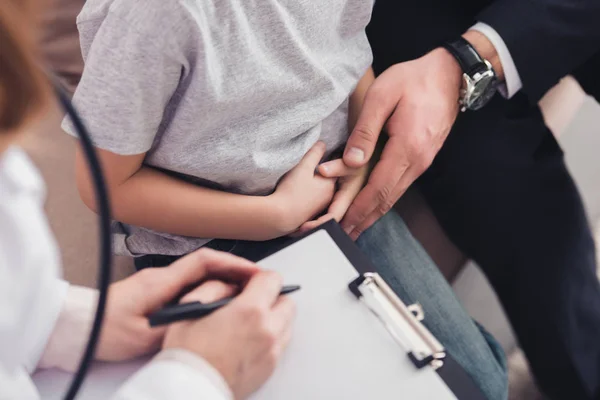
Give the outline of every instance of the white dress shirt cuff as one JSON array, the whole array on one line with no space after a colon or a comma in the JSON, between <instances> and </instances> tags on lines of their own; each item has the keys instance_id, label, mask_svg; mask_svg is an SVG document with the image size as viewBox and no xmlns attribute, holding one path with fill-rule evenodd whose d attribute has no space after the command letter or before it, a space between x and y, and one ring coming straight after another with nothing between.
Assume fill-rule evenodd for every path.
<instances>
[{"instance_id":1,"label":"white dress shirt cuff","mask_svg":"<svg viewBox=\"0 0 600 400\"><path fill-rule=\"evenodd\" d=\"M116 395L116 399L154 399L152 400L194 398L216 400L233 400L234 396L229 387L219 372L215 369L204 359L188 351L181 349L170 349L162 351L148 364L140 370L122 386Z\"/></svg>"},{"instance_id":2,"label":"white dress shirt cuff","mask_svg":"<svg viewBox=\"0 0 600 400\"><path fill-rule=\"evenodd\" d=\"M495 48L498 54L504 73L504 84L500 85L498 89L505 98L510 98L522 88L522 82L515 64L509 50L504 41L494 28L484 23L479 22L469 29L477 31L485 35Z\"/></svg>"},{"instance_id":3,"label":"white dress shirt cuff","mask_svg":"<svg viewBox=\"0 0 600 400\"><path fill-rule=\"evenodd\" d=\"M74 286L69 286L64 304L57 321L37 368L59 368L73 373L77 369L87 343L93 322L94 314L98 298L98 294L97 290L84 287Z\"/></svg>"}]
</instances>

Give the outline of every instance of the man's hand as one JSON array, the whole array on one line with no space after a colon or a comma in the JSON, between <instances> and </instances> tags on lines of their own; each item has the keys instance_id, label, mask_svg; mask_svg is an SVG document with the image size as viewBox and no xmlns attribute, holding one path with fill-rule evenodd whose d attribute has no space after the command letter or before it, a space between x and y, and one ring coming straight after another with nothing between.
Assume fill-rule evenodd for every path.
<instances>
[{"instance_id":1,"label":"man's hand","mask_svg":"<svg viewBox=\"0 0 600 400\"><path fill-rule=\"evenodd\" d=\"M141 271L122 281L113 284L110 288L105 321L96 355L97 359L107 361L120 361L134 358L158 350L167 328L163 327L151 328L146 317L177 297L184 289L203 280L205 282L195 290L195 297L204 302L210 302L234 294L236 288L221 281L234 282L244 285L259 269L256 265L246 260L228 254L205 249L201 249L164 268L149 268Z\"/></svg>"},{"instance_id":2,"label":"man's hand","mask_svg":"<svg viewBox=\"0 0 600 400\"><path fill-rule=\"evenodd\" d=\"M350 167L358 167L366 165L373 154L379 135L386 124L389 140L365 187L357 197L342 221L343 229L355 239L389 210L412 183L428 168L444 142L457 116L459 92L462 80L462 72L456 60L445 49L437 49L419 59L392 66L377 78L366 94L364 106L346 147L343 161Z\"/></svg>"},{"instance_id":3,"label":"man's hand","mask_svg":"<svg viewBox=\"0 0 600 400\"><path fill-rule=\"evenodd\" d=\"M385 125L389 138L380 160L371 174L368 183L355 200L342 221L342 227L354 240L389 210L414 181L430 166L454 124L459 108L458 102L463 72L454 57L443 48L439 48L418 59L394 65L379 76L368 90L359 118L347 144L343 162L354 168L366 165L372 156L379 136ZM504 77L503 68L496 50L486 36L470 29L462 36L469 41L482 57L491 63L500 82Z\"/></svg>"}]
</instances>

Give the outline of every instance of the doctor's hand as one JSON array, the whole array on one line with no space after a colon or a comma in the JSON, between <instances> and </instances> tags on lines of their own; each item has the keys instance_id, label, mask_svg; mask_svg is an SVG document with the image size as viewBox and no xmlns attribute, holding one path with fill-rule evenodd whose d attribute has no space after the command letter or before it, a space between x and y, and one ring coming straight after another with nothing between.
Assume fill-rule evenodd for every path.
<instances>
[{"instance_id":1,"label":"doctor's hand","mask_svg":"<svg viewBox=\"0 0 600 400\"><path fill-rule=\"evenodd\" d=\"M244 284L260 270L256 265L246 260L228 254L206 249L201 249L179 260L168 267L145 269L123 280L111 285L107 304L106 317L95 358L105 361L120 361L134 358L158 350L163 340L167 327L151 328L146 317L174 299L186 288L200 281L205 281L194 291L197 301L210 302L235 294L236 287L222 281Z\"/></svg>"},{"instance_id":2,"label":"doctor's hand","mask_svg":"<svg viewBox=\"0 0 600 400\"><path fill-rule=\"evenodd\" d=\"M278 295L282 286L281 278L274 272L258 272L250 280L242 292L228 305L200 320L175 323L168 328L164 343L164 348L176 348L185 349L199 355L219 371L232 390L236 399L246 398L260 387L271 375L291 336L295 308L291 298ZM182 301L190 301L199 300L199 289L186 295Z\"/></svg>"}]
</instances>

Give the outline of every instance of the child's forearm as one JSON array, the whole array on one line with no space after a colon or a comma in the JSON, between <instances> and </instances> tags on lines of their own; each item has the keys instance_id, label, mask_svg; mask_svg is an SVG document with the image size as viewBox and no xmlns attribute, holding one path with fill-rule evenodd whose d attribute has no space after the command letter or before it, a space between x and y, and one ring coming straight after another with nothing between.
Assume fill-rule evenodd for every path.
<instances>
[{"instance_id":1,"label":"child's forearm","mask_svg":"<svg viewBox=\"0 0 600 400\"><path fill-rule=\"evenodd\" d=\"M349 102L349 113L348 124L349 130L353 130L357 121L363 106L365 96L369 88L375 79L374 73L372 68L370 66L359 82L357 86L354 91L350 97Z\"/></svg>"},{"instance_id":2,"label":"child's forearm","mask_svg":"<svg viewBox=\"0 0 600 400\"><path fill-rule=\"evenodd\" d=\"M194 237L251 240L267 240L286 234L280 226L285 226L282 214L278 214L277 204L270 197L248 196L228 193L196 186L176 179L151 168L143 167L128 179L117 185L108 183L114 218L118 221L163 232ZM79 185L82 198L89 207L95 210L94 198L87 178L83 178L84 183Z\"/></svg>"}]
</instances>

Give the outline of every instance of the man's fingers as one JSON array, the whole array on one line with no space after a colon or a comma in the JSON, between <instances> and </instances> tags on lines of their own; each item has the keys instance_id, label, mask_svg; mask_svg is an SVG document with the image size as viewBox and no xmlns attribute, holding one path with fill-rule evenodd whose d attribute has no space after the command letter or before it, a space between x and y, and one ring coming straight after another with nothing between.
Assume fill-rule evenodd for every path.
<instances>
[{"instance_id":1,"label":"man's fingers","mask_svg":"<svg viewBox=\"0 0 600 400\"><path fill-rule=\"evenodd\" d=\"M350 238L355 241L369 228L383 216L381 213L376 210L374 210L361 224L349 233Z\"/></svg>"},{"instance_id":2,"label":"man's fingers","mask_svg":"<svg viewBox=\"0 0 600 400\"><path fill-rule=\"evenodd\" d=\"M350 206L342 222L342 227L348 234L358 226L375 210L389 210L395 201L390 198L397 182L396 179L400 179L403 172L394 162L385 162L382 159L377 165L371 175L367 184L361 191ZM397 169L393 176L391 172Z\"/></svg>"},{"instance_id":3,"label":"man's fingers","mask_svg":"<svg viewBox=\"0 0 600 400\"><path fill-rule=\"evenodd\" d=\"M306 153L300 162L301 167L314 172L321 161L326 151L326 147L323 141L319 141L314 144L312 148Z\"/></svg>"},{"instance_id":4,"label":"man's fingers","mask_svg":"<svg viewBox=\"0 0 600 400\"><path fill-rule=\"evenodd\" d=\"M425 162L419 158L428 153L422 148L428 143L422 139L425 129L417 112L409 107L398 107L389 120L389 133L390 137L382 153L380 160L375 167L369 178L368 184L357 197L342 222L342 227L352 237L356 237L392 208L399 198L419 175L419 169Z\"/></svg>"},{"instance_id":5,"label":"man's fingers","mask_svg":"<svg viewBox=\"0 0 600 400\"><path fill-rule=\"evenodd\" d=\"M400 190L400 183L392 191L385 193L385 199L380 190L376 186L366 187L361 194L365 192L365 197L356 201L351 205L342 222L342 227L347 234L354 240L367 229L390 210L406 189Z\"/></svg>"},{"instance_id":6,"label":"man's fingers","mask_svg":"<svg viewBox=\"0 0 600 400\"><path fill-rule=\"evenodd\" d=\"M395 193L398 184L411 166L410 151L406 143L407 133L416 132L415 128L417 122L413 114L406 112L410 110L405 107L398 107L389 119L390 127L389 138L382 152L379 160L369 177L368 183L351 206L342 224L345 231L349 233L358 227L375 211L381 215L385 214L395 203L400 195Z\"/></svg>"},{"instance_id":7,"label":"man's fingers","mask_svg":"<svg viewBox=\"0 0 600 400\"><path fill-rule=\"evenodd\" d=\"M417 167L410 167L402 177L400 181L396 186L390 196L391 199L398 199L403 195L413 182L417 179L420 173ZM385 208L376 208L358 225L348 235L354 240L358 239L358 237L374 224L380 218L385 214Z\"/></svg>"},{"instance_id":8,"label":"man's fingers","mask_svg":"<svg viewBox=\"0 0 600 400\"><path fill-rule=\"evenodd\" d=\"M329 208L327 215L331 216L339 223L345 215L355 198L357 193L360 189L359 185L363 184L359 181L354 184L350 183L347 183L341 186L340 190L337 191Z\"/></svg>"},{"instance_id":9,"label":"man's fingers","mask_svg":"<svg viewBox=\"0 0 600 400\"><path fill-rule=\"evenodd\" d=\"M282 286L282 279L280 275L272 271L263 271L254 275L247 284L240 295L236 298L236 302L244 305L244 307L250 306L254 306L265 309L270 309L277 300Z\"/></svg>"},{"instance_id":10,"label":"man's fingers","mask_svg":"<svg viewBox=\"0 0 600 400\"><path fill-rule=\"evenodd\" d=\"M210 303L228 297L235 295L237 291L237 287L233 285L225 283L224 281L212 280L203 283L198 287L187 294L181 299L180 303L184 303L198 301L202 303Z\"/></svg>"},{"instance_id":11,"label":"man's fingers","mask_svg":"<svg viewBox=\"0 0 600 400\"><path fill-rule=\"evenodd\" d=\"M397 199L392 196L394 189L408 168L409 164L402 152L396 148L398 147L394 140L395 138L391 138L388 142L380 160L375 167L369 177L367 184L358 195L348 210L342 222L342 227L348 234L358 226L375 210L381 210L387 212Z\"/></svg>"},{"instance_id":12,"label":"man's fingers","mask_svg":"<svg viewBox=\"0 0 600 400\"><path fill-rule=\"evenodd\" d=\"M385 95L387 90L393 89L379 84L376 81L367 92L360 115L347 143L343 157L344 161L348 166L356 168L366 165L373 153L379 136L387 120L394 110L398 102L398 98Z\"/></svg>"},{"instance_id":13,"label":"man's fingers","mask_svg":"<svg viewBox=\"0 0 600 400\"><path fill-rule=\"evenodd\" d=\"M342 229L349 235L357 226L361 224L364 220L376 207L376 196L377 190L373 185L369 183L362 190L354 200L348 209L341 223Z\"/></svg>"},{"instance_id":14,"label":"man's fingers","mask_svg":"<svg viewBox=\"0 0 600 400\"><path fill-rule=\"evenodd\" d=\"M323 177L332 178L344 177L346 176L353 175L359 170L356 168L352 168L346 165L343 159L336 159L322 164L318 166L318 171Z\"/></svg>"},{"instance_id":15,"label":"man's fingers","mask_svg":"<svg viewBox=\"0 0 600 400\"><path fill-rule=\"evenodd\" d=\"M369 177L368 183L359 194L350 207L342 223L344 230L349 234L358 227L375 211L382 215L389 210L398 199L394 194L396 187L411 165L410 155L411 157L412 146L407 146L406 138L411 137L410 133L420 133L418 119L410 108L398 106L389 119L389 138L378 162Z\"/></svg>"}]
</instances>

